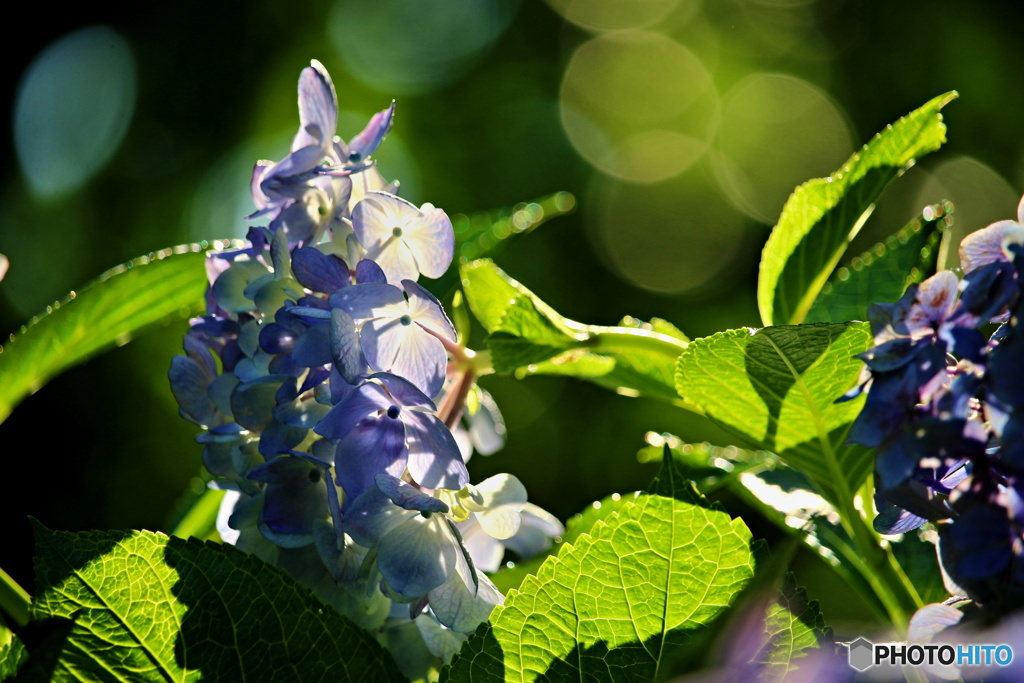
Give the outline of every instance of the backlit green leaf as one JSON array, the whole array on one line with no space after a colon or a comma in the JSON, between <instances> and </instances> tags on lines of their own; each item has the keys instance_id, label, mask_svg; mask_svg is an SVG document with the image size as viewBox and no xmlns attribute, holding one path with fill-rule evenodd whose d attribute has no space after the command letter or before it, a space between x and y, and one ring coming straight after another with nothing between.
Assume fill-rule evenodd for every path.
<instances>
[{"instance_id":1,"label":"backlit green leaf","mask_svg":"<svg viewBox=\"0 0 1024 683\"><path fill-rule=\"evenodd\" d=\"M730 604L754 573L749 532L741 520L697 502L691 483L684 480L670 463L652 487L658 494L645 494L627 502L616 513L596 522L589 533L581 535L574 545L564 544L556 557L547 558L536 576L526 577L518 591L511 591L504 606L496 609L489 624L482 626L441 676L446 681L489 680L522 681L551 680L651 681Z\"/></svg>"},{"instance_id":2,"label":"backlit green leaf","mask_svg":"<svg viewBox=\"0 0 1024 683\"><path fill-rule=\"evenodd\" d=\"M41 387L54 376L114 344L124 344L136 333L151 324L182 319L198 314L204 309L204 290L207 280L204 264L205 257L201 245L193 244L166 249L119 266L106 272L96 280L51 306L21 329L0 352L0 421L4 420L21 400Z\"/></svg>"},{"instance_id":3,"label":"backlit green leaf","mask_svg":"<svg viewBox=\"0 0 1024 683\"><path fill-rule=\"evenodd\" d=\"M701 407L709 417L743 438L749 444L773 452L813 482L824 496L835 504L842 492L855 491L871 470L871 456L865 448L844 443L850 427L860 410L863 398L836 404L836 400L856 383L863 363L853 356L872 345L867 323L848 323L772 327L754 331L746 329L731 330L692 342L679 358L676 379L679 395Z\"/></svg>"},{"instance_id":4,"label":"backlit green leaf","mask_svg":"<svg viewBox=\"0 0 1024 683\"><path fill-rule=\"evenodd\" d=\"M871 303L896 301L909 285L919 282L935 273L943 239L947 237L952 220L952 204L947 203L927 207L924 212L895 234L852 260L849 265L839 268L830 282L826 285L808 313L807 322L840 322L866 319L867 309Z\"/></svg>"},{"instance_id":5,"label":"backlit green leaf","mask_svg":"<svg viewBox=\"0 0 1024 683\"><path fill-rule=\"evenodd\" d=\"M763 323L767 326L802 323L810 308L853 237L871 212L875 202L888 183L923 155L936 150L945 142L945 128L939 110L958 95L953 91L935 98L888 127L850 158L842 168L828 178L814 179L798 187L790 197L764 248L760 265L758 288L758 302Z\"/></svg>"}]
</instances>

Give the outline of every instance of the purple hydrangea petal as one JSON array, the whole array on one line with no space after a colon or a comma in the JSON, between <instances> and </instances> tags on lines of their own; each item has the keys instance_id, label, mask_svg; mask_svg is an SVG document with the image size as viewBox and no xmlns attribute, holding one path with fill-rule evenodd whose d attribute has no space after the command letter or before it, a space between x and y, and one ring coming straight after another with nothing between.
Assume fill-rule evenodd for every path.
<instances>
[{"instance_id":1,"label":"purple hydrangea petal","mask_svg":"<svg viewBox=\"0 0 1024 683\"><path fill-rule=\"evenodd\" d=\"M380 382L387 390L401 405L406 407L413 406L431 412L436 412L436 407L430 398L408 380L402 377L388 373L377 373L370 376L370 378Z\"/></svg>"},{"instance_id":2,"label":"purple hydrangea petal","mask_svg":"<svg viewBox=\"0 0 1024 683\"><path fill-rule=\"evenodd\" d=\"M347 264L338 256L331 254L326 254L314 247L303 247L292 253L292 269L297 281L310 290L329 294L340 288L349 285L351 280Z\"/></svg>"},{"instance_id":3,"label":"purple hydrangea petal","mask_svg":"<svg viewBox=\"0 0 1024 683\"><path fill-rule=\"evenodd\" d=\"M351 140L348 146L348 162L356 163L372 155L384 138L392 125L395 104L393 100L391 105L386 109L379 112L374 115L363 130Z\"/></svg>"},{"instance_id":4,"label":"purple hydrangea petal","mask_svg":"<svg viewBox=\"0 0 1024 683\"><path fill-rule=\"evenodd\" d=\"M310 327L297 341L291 355L295 364L300 367L311 367L322 366L332 362L330 329L331 325L330 321L322 321Z\"/></svg>"},{"instance_id":5,"label":"purple hydrangea petal","mask_svg":"<svg viewBox=\"0 0 1024 683\"><path fill-rule=\"evenodd\" d=\"M409 452L408 467L413 480L423 487L433 489L441 488L455 490L460 489L469 482L468 472L460 454L457 443L448 428L436 416L416 411L403 411Z\"/></svg>"},{"instance_id":6,"label":"purple hydrangea petal","mask_svg":"<svg viewBox=\"0 0 1024 683\"><path fill-rule=\"evenodd\" d=\"M367 259L361 259L356 266L356 281L359 283L378 283L383 284L387 282L387 278L383 270L374 261Z\"/></svg>"},{"instance_id":7,"label":"purple hydrangea petal","mask_svg":"<svg viewBox=\"0 0 1024 683\"><path fill-rule=\"evenodd\" d=\"M331 294L329 300L332 307L340 308L350 315L354 320L359 321L385 316L397 318L404 314L407 308L403 291L394 285L373 283L368 283L346 287Z\"/></svg>"},{"instance_id":8,"label":"purple hydrangea petal","mask_svg":"<svg viewBox=\"0 0 1024 683\"><path fill-rule=\"evenodd\" d=\"M447 513L450 507L442 501L430 495L425 493L394 476L382 473L375 476L376 486L396 505L404 509L425 512Z\"/></svg>"},{"instance_id":9,"label":"purple hydrangea petal","mask_svg":"<svg viewBox=\"0 0 1024 683\"><path fill-rule=\"evenodd\" d=\"M1002 220L994 223L982 229L967 235L961 242L959 249L962 269L967 274L989 263L1008 260L1003 250L1003 240L1007 233L1020 228L1020 223L1008 220Z\"/></svg>"},{"instance_id":10,"label":"purple hydrangea petal","mask_svg":"<svg viewBox=\"0 0 1024 683\"><path fill-rule=\"evenodd\" d=\"M386 411L393 406L394 402L381 386L372 382L364 382L332 408L328 414L321 420L314 430L318 434L327 438L336 439L344 438L360 423L381 411Z\"/></svg>"},{"instance_id":11,"label":"purple hydrangea petal","mask_svg":"<svg viewBox=\"0 0 1024 683\"><path fill-rule=\"evenodd\" d=\"M282 456L269 461L249 472L249 479L267 482L263 506L260 516L260 531L271 540L282 547L303 547L310 544L313 522L326 517L328 513L324 478L319 469L303 459L290 456Z\"/></svg>"},{"instance_id":12,"label":"purple hydrangea petal","mask_svg":"<svg viewBox=\"0 0 1024 683\"><path fill-rule=\"evenodd\" d=\"M347 383L354 384L366 369L366 364L359 340L354 321L345 311L339 308L334 308L331 313L330 332L330 350L335 369Z\"/></svg>"},{"instance_id":13,"label":"purple hydrangea petal","mask_svg":"<svg viewBox=\"0 0 1024 683\"><path fill-rule=\"evenodd\" d=\"M383 472L401 476L406 467L405 429L400 420L383 416L378 419L367 420L359 424L338 442L335 459L336 465L336 481L343 488L350 499L360 495L375 484L375 477Z\"/></svg>"}]
</instances>

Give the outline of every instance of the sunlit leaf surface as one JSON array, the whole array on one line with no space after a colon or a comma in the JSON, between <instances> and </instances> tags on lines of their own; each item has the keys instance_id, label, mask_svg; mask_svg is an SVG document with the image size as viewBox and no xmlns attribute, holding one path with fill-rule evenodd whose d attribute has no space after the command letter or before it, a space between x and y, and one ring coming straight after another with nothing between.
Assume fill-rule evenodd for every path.
<instances>
[{"instance_id":1,"label":"sunlit leaf surface","mask_svg":"<svg viewBox=\"0 0 1024 683\"><path fill-rule=\"evenodd\" d=\"M758 302L763 323L768 326L801 323L851 240L872 210L875 202L888 183L920 157L939 148L945 141L945 128L939 110L957 96L954 91L937 97L888 127L850 158L842 168L829 177L809 181L798 187L790 197L764 248L761 259L758 284Z\"/></svg>"}]
</instances>

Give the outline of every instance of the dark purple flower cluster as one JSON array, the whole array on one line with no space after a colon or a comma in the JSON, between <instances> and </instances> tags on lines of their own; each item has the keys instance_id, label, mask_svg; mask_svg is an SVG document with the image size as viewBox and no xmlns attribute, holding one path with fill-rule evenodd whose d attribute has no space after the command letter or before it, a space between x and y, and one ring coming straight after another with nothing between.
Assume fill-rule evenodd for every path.
<instances>
[{"instance_id":1,"label":"dark purple flower cluster","mask_svg":"<svg viewBox=\"0 0 1024 683\"><path fill-rule=\"evenodd\" d=\"M876 345L860 356L866 364L866 381L847 396L869 389L864 408L851 429L850 441L876 448L876 531L888 534L904 533L929 521L938 522L941 560L948 575L970 596L982 604L998 599L1005 607L1019 604L1024 598L1024 341L1020 323L1024 307L1024 201L1020 202L1018 221L1000 221L967 237L960 246L963 280L946 270L910 288L896 304L875 304L868 310Z\"/></svg>"}]
</instances>

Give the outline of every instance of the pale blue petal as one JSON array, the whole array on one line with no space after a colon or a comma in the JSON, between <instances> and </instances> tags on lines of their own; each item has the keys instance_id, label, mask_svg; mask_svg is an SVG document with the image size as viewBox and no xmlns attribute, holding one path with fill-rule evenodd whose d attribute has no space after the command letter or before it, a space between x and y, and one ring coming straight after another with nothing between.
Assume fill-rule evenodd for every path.
<instances>
[{"instance_id":1,"label":"pale blue petal","mask_svg":"<svg viewBox=\"0 0 1024 683\"><path fill-rule=\"evenodd\" d=\"M356 498L345 511L344 530L358 545L368 548L375 547L385 535L397 526L419 514L414 511L408 511L393 504L390 499L374 486Z\"/></svg>"},{"instance_id":2,"label":"pale blue petal","mask_svg":"<svg viewBox=\"0 0 1024 683\"><path fill-rule=\"evenodd\" d=\"M403 280L402 285L409 297L409 314L417 324L442 336L453 342L457 341L457 335L453 325L444 312L440 303L434 295L418 284L410 280Z\"/></svg>"},{"instance_id":3,"label":"pale blue petal","mask_svg":"<svg viewBox=\"0 0 1024 683\"><path fill-rule=\"evenodd\" d=\"M441 515L431 515L429 519L417 514L405 522L395 527L383 537L378 547L377 568L391 589L409 598L419 597L442 585L455 573L456 563L462 554Z\"/></svg>"},{"instance_id":4,"label":"pale blue petal","mask_svg":"<svg viewBox=\"0 0 1024 683\"><path fill-rule=\"evenodd\" d=\"M390 368L378 368L388 370L407 379L428 396L435 396L440 393L446 375L448 358L443 343L438 339L418 326L414 324L409 326L397 349Z\"/></svg>"},{"instance_id":5,"label":"pale blue petal","mask_svg":"<svg viewBox=\"0 0 1024 683\"><path fill-rule=\"evenodd\" d=\"M406 425L407 444L409 449L408 467L414 481L423 487L432 489L441 488L455 490L461 489L469 480L468 473L455 440L448 428L436 416L421 412L403 411L403 419Z\"/></svg>"},{"instance_id":6,"label":"pale blue petal","mask_svg":"<svg viewBox=\"0 0 1024 683\"><path fill-rule=\"evenodd\" d=\"M394 285L373 283L348 286L331 294L329 301L331 306L342 309L356 321L360 321L379 317L383 315L397 318L404 314L407 308L403 291Z\"/></svg>"},{"instance_id":7,"label":"pale blue petal","mask_svg":"<svg viewBox=\"0 0 1024 683\"><path fill-rule=\"evenodd\" d=\"M445 273L453 260L455 240L452 224L445 212L428 203L421 208L423 217L413 224L408 225L403 231L402 239L408 247L416 261L418 271L429 278L439 278Z\"/></svg>"},{"instance_id":8,"label":"pale blue petal","mask_svg":"<svg viewBox=\"0 0 1024 683\"><path fill-rule=\"evenodd\" d=\"M337 120L337 99L333 84L325 68L318 61L313 60L310 67L303 69L298 83L298 101L300 128L293 141L292 151L310 145L316 145L326 152L332 142L335 133Z\"/></svg>"},{"instance_id":9,"label":"pale blue petal","mask_svg":"<svg viewBox=\"0 0 1024 683\"><path fill-rule=\"evenodd\" d=\"M504 599L501 593L485 575L478 574L479 587L467 583L460 571L454 571L446 583L429 592L430 607L439 621L456 632L471 633L482 623L487 620L495 606L503 604Z\"/></svg>"}]
</instances>

